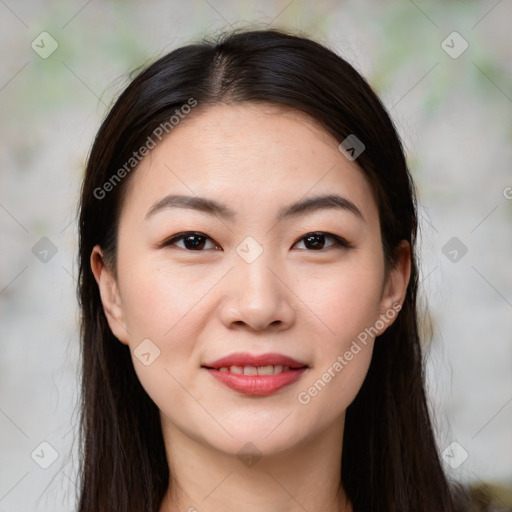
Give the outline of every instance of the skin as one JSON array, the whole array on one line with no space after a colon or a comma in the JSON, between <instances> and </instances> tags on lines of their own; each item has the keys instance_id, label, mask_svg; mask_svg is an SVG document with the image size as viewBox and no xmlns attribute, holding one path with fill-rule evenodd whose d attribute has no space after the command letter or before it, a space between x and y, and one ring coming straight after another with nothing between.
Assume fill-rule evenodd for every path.
<instances>
[{"instance_id":1,"label":"skin","mask_svg":"<svg viewBox=\"0 0 512 512\"><path fill-rule=\"evenodd\" d=\"M91 255L91 265L99 287L105 313L114 335L131 350L134 367L142 385L159 408L171 478L170 490L162 503L160 512L197 511L293 512L307 510L352 511L342 486L338 493L345 412L362 385L370 363L374 342L372 337L353 358L308 404L299 403L297 394L308 390L349 348L358 335L403 301L410 273L409 245L404 241L396 266L386 273L376 203L369 183L360 168L338 151L338 141L305 115L267 105L248 104L218 105L188 117L144 159L131 177L119 224L117 277L104 265L101 248L96 246ZM255 354L279 351L310 366L298 381L267 397L244 396L217 382L201 365L241 350ZM144 219L151 206L169 193L214 198L236 211L236 219L226 219L188 208L167 208ZM353 202L362 213L362 219L347 209L321 209L277 222L278 210L300 199L334 192ZM186 249L183 239L168 247L158 245L182 231L196 231L208 237L200 250ZM322 249L315 249L303 239L307 234L321 231L345 238L353 247L337 246L327 234ZM264 250L251 264L238 255L235 249L250 235ZM147 338L161 351L147 367L132 352ZM236 455L248 442L261 458L252 466L245 465ZM397 315L377 332L382 333Z\"/></svg>"}]
</instances>

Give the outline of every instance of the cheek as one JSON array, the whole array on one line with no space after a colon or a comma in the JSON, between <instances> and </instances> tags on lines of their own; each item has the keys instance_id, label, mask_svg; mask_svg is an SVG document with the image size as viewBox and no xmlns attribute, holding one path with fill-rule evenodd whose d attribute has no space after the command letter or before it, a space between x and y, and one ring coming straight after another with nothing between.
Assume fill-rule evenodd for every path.
<instances>
[{"instance_id":1,"label":"cheek","mask_svg":"<svg viewBox=\"0 0 512 512\"><path fill-rule=\"evenodd\" d=\"M135 370L143 387L160 409L164 410L169 407L169 396L173 396L173 406L178 408L189 400L179 383L187 383L195 374L200 364L196 344L206 321L210 318L208 311L208 293L220 279L222 272L202 272L196 268L185 269L153 262L150 258L135 257L123 260L124 270L122 285L123 308L129 335L129 343ZM137 356L141 354L142 341L149 347L144 353L158 354L148 367Z\"/></svg>"},{"instance_id":2,"label":"cheek","mask_svg":"<svg viewBox=\"0 0 512 512\"><path fill-rule=\"evenodd\" d=\"M318 276L310 282L307 295L311 300L307 302L311 310L322 322L316 321L318 329L314 338L316 339L314 357L316 364L297 398L299 403L306 405L311 404L312 408L322 408L331 419L347 408L356 396L365 378L371 361L376 324L379 319L382 274L383 270L375 258L370 261L361 261L360 264L339 268L339 272L330 272L329 280L322 276Z\"/></svg>"},{"instance_id":3,"label":"cheek","mask_svg":"<svg viewBox=\"0 0 512 512\"><path fill-rule=\"evenodd\" d=\"M372 357L374 338L372 329L378 319L378 309L380 289L376 284L375 276L368 275L366 280L362 280L360 273L356 278L340 275L323 286L323 293L316 291L316 303L311 309L317 309L322 320L318 333L314 336L316 340L313 359L315 364L296 397L297 401L312 418L321 418L320 422L315 428L322 428L340 416L353 401L360 389L367 374Z\"/></svg>"},{"instance_id":4,"label":"cheek","mask_svg":"<svg viewBox=\"0 0 512 512\"><path fill-rule=\"evenodd\" d=\"M353 345L349 345L348 349L332 358L320 368L315 368L313 373L298 393L296 399L301 412L301 416L311 423L310 428L313 433L323 429L337 421L345 412L357 395L366 377L371 360L373 348L373 341L363 344L357 342Z\"/></svg>"},{"instance_id":5,"label":"cheek","mask_svg":"<svg viewBox=\"0 0 512 512\"><path fill-rule=\"evenodd\" d=\"M147 258L145 262L142 257L133 259L130 263L122 284L123 308L129 333L134 342L142 336L166 341L176 337L174 333L180 330L201 303L218 280L217 272L202 272L197 269L184 269L177 266L161 265Z\"/></svg>"},{"instance_id":6,"label":"cheek","mask_svg":"<svg viewBox=\"0 0 512 512\"><path fill-rule=\"evenodd\" d=\"M367 328L372 327L378 318L381 302L383 268L375 261L361 261L357 264L341 266L337 269L332 267L325 274L317 274L314 279L307 279L303 282L301 296L309 298L305 302L322 322L321 327L326 336L325 346L331 353L335 350L343 350L345 344L356 337Z\"/></svg>"}]
</instances>

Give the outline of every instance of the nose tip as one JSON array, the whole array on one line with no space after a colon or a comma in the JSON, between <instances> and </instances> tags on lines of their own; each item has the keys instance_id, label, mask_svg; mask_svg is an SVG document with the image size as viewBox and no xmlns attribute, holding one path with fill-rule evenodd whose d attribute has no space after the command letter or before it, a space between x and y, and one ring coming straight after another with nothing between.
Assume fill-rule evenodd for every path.
<instances>
[{"instance_id":1,"label":"nose tip","mask_svg":"<svg viewBox=\"0 0 512 512\"><path fill-rule=\"evenodd\" d=\"M292 304L294 295L286 285L285 280L277 275L276 271L271 269L265 256L261 254L258 259L249 264L242 260L228 280L224 301L221 313L222 319L227 327L240 327L244 325L255 331L263 331L269 329L278 330L289 328L295 320L295 310Z\"/></svg>"},{"instance_id":2,"label":"nose tip","mask_svg":"<svg viewBox=\"0 0 512 512\"><path fill-rule=\"evenodd\" d=\"M267 330L270 328L277 329L283 325L283 321L279 320L275 320L270 322L268 322L263 319L257 320L254 313L250 321L246 320L237 320L233 322L232 321L233 325L242 326L247 325L253 330L259 332Z\"/></svg>"}]
</instances>

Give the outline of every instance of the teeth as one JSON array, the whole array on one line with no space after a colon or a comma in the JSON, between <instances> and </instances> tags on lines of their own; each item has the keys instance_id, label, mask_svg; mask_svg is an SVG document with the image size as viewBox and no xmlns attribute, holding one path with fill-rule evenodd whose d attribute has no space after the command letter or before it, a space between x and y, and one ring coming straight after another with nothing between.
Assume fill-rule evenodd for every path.
<instances>
[{"instance_id":1,"label":"teeth","mask_svg":"<svg viewBox=\"0 0 512 512\"><path fill-rule=\"evenodd\" d=\"M240 366L222 367L217 370L223 372L229 372L234 374L254 376L255 375L273 375L288 371L290 370L290 367L282 365L269 365L265 366L261 366L257 367L251 366L246 366L242 367Z\"/></svg>"},{"instance_id":2,"label":"teeth","mask_svg":"<svg viewBox=\"0 0 512 512\"><path fill-rule=\"evenodd\" d=\"M270 366L266 366L258 367L257 370L258 375L270 375L274 374L275 370L275 367L272 365L268 365Z\"/></svg>"}]
</instances>

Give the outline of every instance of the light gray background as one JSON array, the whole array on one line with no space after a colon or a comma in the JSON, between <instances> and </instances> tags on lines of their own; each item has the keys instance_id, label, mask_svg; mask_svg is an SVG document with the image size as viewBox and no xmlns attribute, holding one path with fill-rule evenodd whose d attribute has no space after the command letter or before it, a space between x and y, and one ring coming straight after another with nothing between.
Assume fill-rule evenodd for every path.
<instances>
[{"instance_id":1,"label":"light gray background","mask_svg":"<svg viewBox=\"0 0 512 512\"><path fill-rule=\"evenodd\" d=\"M116 1L47 2L0 0L0 111L2 131L0 158L0 512L41 511L73 511L77 458L72 444L76 431L78 387L78 315L75 290L77 240L75 210L86 156L107 107L126 84L130 70L164 53L214 31L253 24L303 30L340 53L368 78L390 111L402 135L420 194L422 220L422 298L428 303L434 338L427 348L429 389L441 451L455 441L459 444L449 460L468 458L455 469L446 466L455 479L512 483L512 148L512 45L510 1L449 2L333 1L240 1L216 0L124 2ZM43 52L40 34L46 30L59 45L54 54L44 59L30 47L33 40ZM31 249L46 236L59 252L43 263ZM456 30L470 46L457 59L447 54L459 52L464 41L449 34ZM48 442L59 455L51 466L43 470L38 464L51 462L51 450L41 442ZM453 248L442 249L453 236L459 239L455 263ZM461 243L468 249L462 258Z\"/></svg>"}]
</instances>

